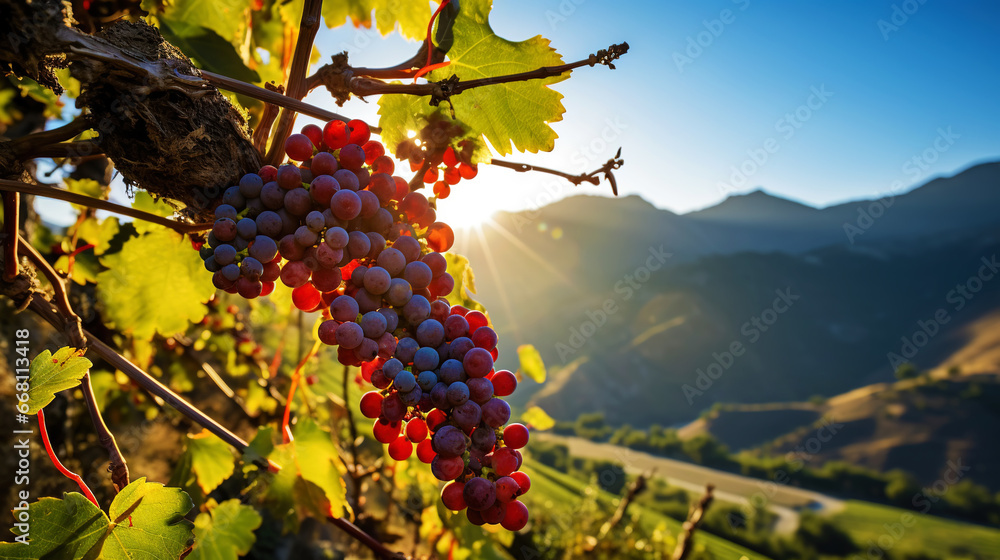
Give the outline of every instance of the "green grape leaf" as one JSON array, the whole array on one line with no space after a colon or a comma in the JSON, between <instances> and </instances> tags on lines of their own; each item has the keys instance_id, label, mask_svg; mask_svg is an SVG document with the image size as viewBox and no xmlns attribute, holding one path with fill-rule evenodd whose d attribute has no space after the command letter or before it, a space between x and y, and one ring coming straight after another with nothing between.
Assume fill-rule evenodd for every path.
<instances>
[{"instance_id":1,"label":"green grape leaf","mask_svg":"<svg viewBox=\"0 0 1000 560\"><path fill-rule=\"evenodd\" d=\"M102 269L95 254L91 251L85 251L78 254L74 257L74 264L71 275L69 272L69 259L68 255L60 256L52 266L59 272L70 274L70 279L78 285L83 286L89 283L96 283L98 275Z\"/></svg>"},{"instance_id":2,"label":"green grape leaf","mask_svg":"<svg viewBox=\"0 0 1000 560\"><path fill-rule=\"evenodd\" d=\"M456 118L477 133L481 134L499 155L509 154L514 149L524 152L552 151L557 135L549 124L561 120L565 110L561 102L562 95L548 86L569 78L569 72L548 78L499 84L467 90L451 98ZM492 6L491 0L464 0L453 28L454 41L448 53L450 65L430 73L429 81L442 80L456 74L462 81L519 73L562 64L562 58L552 49L548 40L538 36L517 43L496 36L489 23L489 16ZM443 109L431 108L427 99L400 95L383 95L379 101L379 111L384 143L394 149L421 118Z\"/></svg>"},{"instance_id":3,"label":"green grape leaf","mask_svg":"<svg viewBox=\"0 0 1000 560\"><path fill-rule=\"evenodd\" d=\"M261 426L258 430L254 437L249 443L244 453L244 462L253 462L268 457L272 452L274 448L273 438L274 428L270 426ZM258 384L252 383L251 386L255 386Z\"/></svg>"},{"instance_id":4,"label":"green grape leaf","mask_svg":"<svg viewBox=\"0 0 1000 560\"><path fill-rule=\"evenodd\" d=\"M188 558L192 560L234 560L248 553L256 540L253 532L262 524L262 518L252 507L240 504L239 499L231 499L214 506L206 513L199 514L194 523L195 544Z\"/></svg>"},{"instance_id":5,"label":"green grape leaf","mask_svg":"<svg viewBox=\"0 0 1000 560\"><path fill-rule=\"evenodd\" d=\"M375 2L372 0L341 0L324 2L322 8L322 16L328 27L333 28L341 26L349 19L355 27L371 27L371 15Z\"/></svg>"},{"instance_id":6,"label":"green grape leaf","mask_svg":"<svg viewBox=\"0 0 1000 560\"><path fill-rule=\"evenodd\" d=\"M110 191L110 187L102 185L95 180L87 178L79 179L65 178L66 189L71 192L98 199L106 200L107 196ZM79 212L85 210L87 207L83 205L71 204L72 207Z\"/></svg>"},{"instance_id":7,"label":"green grape leaf","mask_svg":"<svg viewBox=\"0 0 1000 560\"><path fill-rule=\"evenodd\" d=\"M543 431L551 429L555 424L555 420L548 415L543 409L537 406L532 406L521 415L521 421L528 425L533 429Z\"/></svg>"},{"instance_id":8,"label":"green grape leaf","mask_svg":"<svg viewBox=\"0 0 1000 560\"><path fill-rule=\"evenodd\" d=\"M250 0L214 0L209 2L202 0L173 0L168 3L143 0L142 8L155 14L157 22L162 31L166 25L173 30L163 33L165 38L193 58L193 54L187 51L182 45L167 37L168 33L178 32L182 38L188 37L192 27L200 27L209 31L234 47L238 47L244 44L247 33L247 12L252 9L254 2ZM163 12L158 11L162 6Z\"/></svg>"},{"instance_id":9,"label":"green grape leaf","mask_svg":"<svg viewBox=\"0 0 1000 560\"><path fill-rule=\"evenodd\" d=\"M111 524L110 533L107 537L101 550L100 558L108 560L134 560L138 558L179 558L182 552L192 543L192 523L183 517L193 506L191 498L179 489L166 487L158 483L147 483L145 478L139 478L128 485L116 496L109 509Z\"/></svg>"},{"instance_id":10,"label":"green grape leaf","mask_svg":"<svg viewBox=\"0 0 1000 560\"><path fill-rule=\"evenodd\" d=\"M159 27L165 39L177 47L194 61L199 68L224 75L238 80L251 83L261 81L258 73L248 68L243 59L234 47L231 41L222 36L213 29L207 28L198 24L160 18ZM184 3L190 5L211 6L221 3L200 1ZM229 18L230 20L242 21L242 18ZM218 20L204 20L209 22Z\"/></svg>"},{"instance_id":11,"label":"green grape leaf","mask_svg":"<svg viewBox=\"0 0 1000 560\"><path fill-rule=\"evenodd\" d=\"M77 234L80 240L86 243L95 245L92 251L94 255L101 255L110 249L112 239L120 232L120 225L117 218L113 217L109 217L99 220L95 217L88 217L77 229Z\"/></svg>"},{"instance_id":12,"label":"green grape leaf","mask_svg":"<svg viewBox=\"0 0 1000 560\"><path fill-rule=\"evenodd\" d=\"M192 461L191 467L199 486L205 494L209 494L233 473L235 466L235 459L228 445L208 431L193 436L188 434L187 448L186 453L190 455Z\"/></svg>"},{"instance_id":13,"label":"green grape leaf","mask_svg":"<svg viewBox=\"0 0 1000 560\"><path fill-rule=\"evenodd\" d=\"M445 297L451 305L463 305L471 310L477 310L485 312L485 308L475 299L476 290L474 273L468 259L464 256L452 253L445 253L445 257L447 261L447 272L452 275L455 282L452 292Z\"/></svg>"},{"instance_id":14,"label":"green grape leaf","mask_svg":"<svg viewBox=\"0 0 1000 560\"><path fill-rule=\"evenodd\" d=\"M0 543L0 559L32 559L47 558L73 560L82 559L90 551L99 545L109 526L109 520L101 510L81 494L74 492L65 494L63 499L44 497L29 505L24 512L23 502L14 509L15 524L13 528L16 542ZM17 525L18 520L27 521L24 525Z\"/></svg>"},{"instance_id":15,"label":"green grape leaf","mask_svg":"<svg viewBox=\"0 0 1000 560\"><path fill-rule=\"evenodd\" d=\"M155 200L147 191L140 191L135 193L132 205L134 209L142 211L163 217L172 217L175 213L175 209L169 204L163 200ZM159 231L164 229L164 226L137 219L132 222L137 232L144 233L151 231Z\"/></svg>"},{"instance_id":16,"label":"green grape leaf","mask_svg":"<svg viewBox=\"0 0 1000 560\"><path fill-rule=\"evenodd\" d=\"M180 235L165 228L126 241L120 252L102 256L101 263L108 269L97 276L97 295L107 321L120 330L140 339L151 339L154 333L170 336L186 330L190 322L200 321L208 312L205 304L215 291L199 256Z\"/></svg>"},{"instance_id":17,"label":"green grape leaf","mask_svg":"<svg viewBox=\"0 0 1000 560\"><path fill-rule=\"evenodd\" d=\"M81 379L93 365L89 359L83 357L84 351L68 347L62 347L53 355L49 350L45 350L33 359L29 368L28 411L24 414L35 414L53 400L56 393L79 385Z\"/></svg>"},{"instance_id":18,"label":"green grape leaf","mask_svg":"<svg viewBox=\"0 0 1000 560\"><path fill-rule=\"evenodd\" d=\"M376 28L383 36L392 32L398 26L402 35L407 38L419 40L426 39L427 26L432 14L429 3L418 1L386 0L378 0L374 3Z\"/></svg>"},{"instance_id":19,"label":"green grape leaf","mask_svg":"<svg viewBox=\"0 0 1000 560\"><path fill-rule=\"evenodd\" d=\"M351 511L346 499L346 487L341 477L346 473L330 434L308 418L302 418L293 429L293 439L290 443L275 446L269 458L281 467L280 471L269 478L264 501L275 516L283 521L287 531L296 531L300 520L307 516L343 515L345 511Z\"/></svg>"},{"instance_id":20,"label":"green grape leaf","mask_svg":"<svg viewBox=\"0 0 1000 560\"><path fill-rule=\"evenodd\" d=\"M20 78L12 76L7 78L20 89L22 97L29 97L44 105L44 116L51 118L62 119L62 110L65 104L52 90L42 86L30 78Z\"/></svg>"},{"instance_id":21,"label":"green grape leaf","mask_svg":"<svg viewBox=\"0 0 1000 560\"><path fill-rule=\"evenodd\" d=\"M538 351L531 345L525 344L518 347L518 355L520 363L519 372L538 383L543 383L546 378L546 369L542 359Z\"/></svg>"}]
</instances>

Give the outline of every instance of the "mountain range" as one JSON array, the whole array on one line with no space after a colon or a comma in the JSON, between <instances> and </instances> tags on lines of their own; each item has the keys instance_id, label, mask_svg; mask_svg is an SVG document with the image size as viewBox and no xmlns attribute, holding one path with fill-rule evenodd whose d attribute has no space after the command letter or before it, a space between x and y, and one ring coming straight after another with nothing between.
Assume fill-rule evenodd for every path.
<instances>
[{"instance_id":1,"label":"mountain range","mask_svg":"<svg viewBox=\"0 0 1000 560\"><path fill-rule=\"evenodd\" d=\"M454 250L468 257L476 270L477 298L487 306L502 341L500 367L515 368L518 344L533 343L547 364L550 379L540 386L525 379L515 396L515 404L538 404L556 419L571 420L582 412L603 411L611 424L677 425L689 422L717 402L756 403L805 400L816 395L833 396L869 384L893 380L894 369L904 361L929 370L960 354L969 361L970 327L1000 306L1000 274L994 279L1000 239L1000 161L975 165L953 176L934 179L912 191L818 209L757 191L730 197L716 206L682 215L659 209L637 196L614 198L575 195L533 211L498 214L480 230L460 234ZM980 369L992 367L996 360L978 360Z\"/></svg>"}]
</instances>

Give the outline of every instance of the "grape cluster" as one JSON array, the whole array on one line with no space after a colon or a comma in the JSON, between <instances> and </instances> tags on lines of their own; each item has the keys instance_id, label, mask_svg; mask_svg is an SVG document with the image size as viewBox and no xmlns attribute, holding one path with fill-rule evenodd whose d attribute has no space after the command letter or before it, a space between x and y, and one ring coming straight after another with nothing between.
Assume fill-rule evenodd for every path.
<instances>
[{"instance_id":1,"label":"grape cluster","mask_svg":"<svg viewBox=\"0 0 1000 560\"><path fill-rule=\"evenodd\" d=\"M456 286L443 255L454 243L452 228L436 220L435 201L448 195L446 191L429 200L393 173L396 165L363 121L332 121L322 128L310 124L286 140L285 153L294 162L248 174L224 193L211 234L199 251L218 288L250 299L271 293L277 280L292 288L292 303L302 311L324 313L317 335L323 343L337 347L338 362L360 367L363 380L375 386L360 399L361 413L375 420L374 434L397 462L408 459L414 452L445 483L442 494L443 505L458 512L464 508L473 524L498 523L510 530L520 530L528 522L527 508L515 498L527 492L531 481L521 471L521 448L528 443L527 427L509 423L511 408L501 398L514 392L518 381L511 371L495 370L498 338L484 313L450 305L445 298ZM450 145L434 152L437 164L446 164L446 177L474 177L469 144L457 155Z\"/></svg>"},{"instance_id":2,"label":"grape cluster","mask_svg":"<svg viewBox=\"0 0 1000 560\"><path fill-rule=\"evenodd\" d=\"M512 394L518 382L511 371L494 369L498 339L485 314L459 306L451 306L439 299L429 306L403 311L410 325L390 358L381 357L362 366L362 376L378 390L365 393L361 401L361 411L367 417L377 419L374 429L376 439L389 445L389 455L396 460L405 460L412 454L415 446L418 459L429 464L435 477L447 483L442 492L443 505L455 511L466 509L469 520L476 524L498 523L510 530L520 530L527 522L527 508L515 498L526 492L529 484L527 475L518 471L522 461L520 449L528 443L528 429L517 422L506 426L511 414L510 406L500 398Z\"/></svg>"},{"instance_id":3,"label":"grape cluster","mask_svg":"<svg viewBox=\"0 0 1000 560\"><path fill-rule=\"evenodd\" d=\"M457 142L457 149L450 144L450 139L463 133L461 127L443 120L433 120L419 132L419 144L413 139L406 139L397 146L396 154L399 158L408 159L411 171L416 172L424 168L426 162L427 167L422 178L424 184L433 184L432 190L437 199L445 199L450 195L451 187L457 184L463 179L473 179L478 173L478 165L472 162L475 146L472 140L467 139ZM449 139L443 143L440 139Z\"/></svg>"}]
</instances>

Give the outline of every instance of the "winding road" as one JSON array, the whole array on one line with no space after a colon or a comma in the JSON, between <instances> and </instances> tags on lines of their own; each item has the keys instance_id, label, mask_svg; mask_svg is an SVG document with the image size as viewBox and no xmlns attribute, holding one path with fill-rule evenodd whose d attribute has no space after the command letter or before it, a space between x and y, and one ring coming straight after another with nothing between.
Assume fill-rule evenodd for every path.
<instances>
[{"instance_id":1,"label":"winding road","mask_svg":"<svg viewBox=\"0 0 1000 560\"><path fill-rule=\"evenodd\" d=\"M571 455L576 457L611 460L621 463L629 474L637 474L655 470L655 476L664 479L670 484L698 494L702 493L706 484L711 482L715 487L715 496L719 500L736 504L766 504L767 509L778 516L774 529L781 534L791 534L798 526L799 510L807 509L819 513L828 514L843 510L844 501L820 493L731 473L673 459L653 455L606 443L596 443L582 438L537 432L531 435L538 440L566 445Z\"/></svg>"}]
</instances>

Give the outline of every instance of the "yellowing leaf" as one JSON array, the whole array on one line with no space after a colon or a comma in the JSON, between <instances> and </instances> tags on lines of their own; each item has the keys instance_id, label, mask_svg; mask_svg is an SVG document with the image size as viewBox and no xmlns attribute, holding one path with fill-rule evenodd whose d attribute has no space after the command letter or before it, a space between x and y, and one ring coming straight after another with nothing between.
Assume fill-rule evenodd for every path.
<instances>
[{"instance_id":1,"label":"yellowing leaf","mask_svg":"<svg viewBox=\"0 0 1000 560\"><path fill-rule=\"evenodd\" d=\"M346 20L350 20L355 27L371 27L371 13L374 6L374 0L339 0L337 1L328 1L323 3L322 12L322 16L327 26L331 28L338 27L344 24Z\"/></svg>"},{"instance_id":2,"label":"yellowing leaf","mask_svg":"<svg viewBox=\"0 0 1000 560\"><path fill-rule=\"evenodd\" d=\"M535 430L544 431L552 428L555 424L555 420L548 415L543 409L537 406L533 406L521 415L521 421L530 426Z\"/></svg>"},{"instance_id":3,"label":"yellowing leaf","mask_svg":"<svg viewBox=\"0 0 1000 560\"><path fill-rule=\"evenodd\" d=\"M467 90L451 98L456 118L477 134L481 134L500 155L510 154L513 150L533 152L552 150L557 134L548 124L561 120L565 110L561 102L562 95L548 86L568 78L569 73L548 78L499 84ZM496 36L489 24L491 0L463 0L453 28L453 43L447 55L452 64L433 72L427 77L431 81L442 80L456 74L462 81L513 74L562 64L562 58L551 48L548 40L538 36L518 43ZM430 107L428 98L399 95L383 95L379 101L380 124L385 145L392 149L426 116L436 111L447 114L447 110Z\"/></svg>"},{"instance_id":4,"label":"yellowing leaf","mask_svg":"<svg viewBox=\"0 0 1000 560\"><path fill-rule=\"evenodd\" d=\"M191 458L191 469L195 476L199 486L205 494L209 494L233 473L235 466L235 459L228 445L217 437L207 431L204 431L198 435L188 436L187 448L186 452Z\"/></svg>"},{"instance_id":5,"label":"yellowing leaf","mask_svg":"<svg viewBox=\"0 0 1000 560\"><path fill-rule=\"evenodd\" d=\"M104 200L110 191L110 187L105 186L92 179L85 178L83 179L77 179L67 178L65 180L66 188L71 192L87 196ZM78 211L83 211L86 207L82 205L72 204L71 202L71 206Z\"/></svg>"},{"instance_id":6,"label":"yellowing leaf","mask_svg":"<svg viewBox=\"0 0 1000 560\"><path fill-rule=\"evenodd\" d=\"M432 14L429 3L424 1L384 0L375 0L375 17L377 30L383 35L389 34L398 26L402 35L406 38L420 40L425 38L427 26Z\"/></svg>"},{"instance_id":7,"label":"yellowing leaf","mask_svg":"<svg viewBox=\"0 0 1000 560\"><path fill-rule=\"evenodd\" d=\"M100 262L108 269L97 276L97 294L105 319L121 331L129 333L136 338L151 338L155 332L168 337L186 330L190 322L201 320L207 313L206 303L215 290L199 256L181 236L165 228L131 239L124 244L120 252L103 256Z\"/></svg>"},{"instance_id":8,"label":"yellowing leaf","mask_svg":"<svg viewBox=\"0 0 1000 560\"><path fill-rule=\"evenodd\" d=\"M170 217L175 213L175 209L162 200L154 200L152 196L146 191L139 191L135 195L132 205L133 208L139 210L164 217ZM136 230L140 233L165 229L165 227L138 219L133 222Z\"/></svg>"},{"instance_id":9,"label":"yellowing leaf","mask_svg":"<svg viewBox=\"0 0 1000 560\"><path fill-rule=\"evenodd\" d=\"M546 369L542 359L538 351L532 345L527 344L518 346L518 354L520 362L519 372L540 384L546 380Z\"/></svg>"},{"instance_id":10,"label":"yellowing leaf","mask_svg":"<svg viewBox=\"0 0 1000 560\"><path fill-rule=\"evenodd\" d=\"M191 554L187 557L191 560L235 560L239 557L248 553L255 542L254 530L262 524L262 518L252 507L240 504L239 499L231 499L215 506L206 513L199 514L194 523L195 543Z\"/></svg>"},{"instance_id":11,"label":"yellowing leaf","mask_svg":"<svg viewBox=\"0 0 1000 560\"><path fill-rule=\"evenodd\" d=\"M82 378L93 364L89 359L83 357L83 351L68 347L62 347L53 355L49 350L45 350L33 359L29 368L28 410L27 414L35 414L53 400L56 393L79 385Z\"/></svg>"},{"instance_id":12,"label":"yellowing leaf","mask_svg":"<svg viewBox=\"0 0 1000 560\"><path fill-rule=\"evenodd\" d=\"M475 299L476 290L474 273L468 259L464 256L452 253L446 253L447 271L456 280L452 292L445 297L453 305L461 305L473 310L485 311L484 307Z\"/></svg>"}]
</instances>

